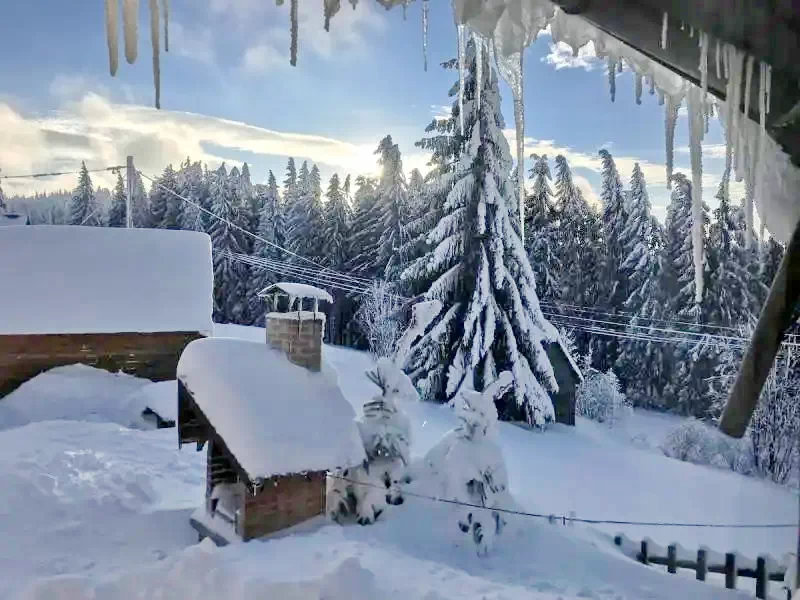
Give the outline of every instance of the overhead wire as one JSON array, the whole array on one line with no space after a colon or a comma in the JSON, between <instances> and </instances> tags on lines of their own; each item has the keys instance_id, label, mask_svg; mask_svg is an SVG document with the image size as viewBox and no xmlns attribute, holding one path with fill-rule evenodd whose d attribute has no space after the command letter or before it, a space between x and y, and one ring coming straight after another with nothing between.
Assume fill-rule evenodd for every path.
<instances>
[{"instance_id":1,"label":"overhead wire","mask_svg":"<svg viewBox=\"0 0 800 600\"><path fill-rule=\"evenodd\" d=\"M47 172L24 174L0 175L0 179L6 180L15 179L34 179L55 176L80 174L81 170L76 171ZM127 168L123 165L116 166L113 166L101 168L87 169L87 173L95 173L113 171L117 171Z\"/></svg>"}]
</instances>

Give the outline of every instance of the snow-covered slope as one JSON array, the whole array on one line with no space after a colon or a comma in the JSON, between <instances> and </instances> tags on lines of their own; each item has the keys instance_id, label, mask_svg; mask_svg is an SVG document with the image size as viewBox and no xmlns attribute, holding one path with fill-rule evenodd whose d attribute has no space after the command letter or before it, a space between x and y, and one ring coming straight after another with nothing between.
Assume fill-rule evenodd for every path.
<instances>
[{"instance_id":1,"label":"snow-covered slope","mask_svg":"<svg viewBox=\"0 0 800 600\"><path fill-rule=\"evenodd\" d=\"M174 429L136 432L113 422L128 409L136 412L148 390L165 401L168 389L110 374L106 380L91 370L73 368L69 378L59 378L69 402L58 402L56 385L29 386L24 396L34 407L38 393L47 397L15 423L0 413L0 597L33 599L226 598L233 600L255 597L340 600L406 599L501 599L647 598L659 600L678 598L745 598L753 596L645 567L622 555L605 535L593 528L557 526L526 518L514 518L490 557L480 558L456 531L449 507L412 497L369 527L331 525L313 532L220 549L198 544L187 517L204 499L205 455L187 447L178 452ZM513 493L524 509L561 514L575 509L578 516L721 521L793 520L797 499L790 491L752 479L675 461L629 443L631 435L653 432L653 446L665 428L651 425L652 415L645 415L628 430L615 432L582 420L576 428L554 427L544 435L501 423L499 441L508 464ZM702 542L717 550L737 549L751 556L766 551L779 555L792 547L792 532L722 532L629 528L630 537L649 535L662 544L677 540L690 549ZM356 410L377 391L362 373L372 363L367 354L326 346L324 359L337 370L341 389ZM421 403L405 407L412 424L415 456L421 455L456 423L448 408ZM219 333L264 340L264 330L224 326Z\"/></svg>"}]
</instances>

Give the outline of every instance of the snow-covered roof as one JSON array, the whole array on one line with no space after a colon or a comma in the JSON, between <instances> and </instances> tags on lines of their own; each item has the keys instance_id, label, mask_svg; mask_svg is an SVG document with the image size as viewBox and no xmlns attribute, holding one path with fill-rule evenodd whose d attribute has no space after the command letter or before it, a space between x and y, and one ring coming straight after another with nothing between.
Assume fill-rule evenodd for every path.
<instances>
[{"instance_id":1,"label":"snow-covered roof","mask_svg":"<svg viewBox=\"0 0 800 600\"><path fill-rule=\"evenodd\" d=\"M0 210L0 227L8 227L12 226L29 225L28 220L26 216L18 213L8 213Z\"/></svg>"},{"instance_id":2,"label":"snow-covered roof","mask_svg":"<svg viewBox=\"0 0 800 600\"><path fill-rule=\"evenodd\" d=\"M306 284L290 282L278 282L260 291L257 296L262 297L281 292L291 297L310 298L325 301L332 303L333 299L328 292L318 287Z\"/></svg>"},{"instance_id":3,"label":"snow-covered roof","mask_svg":"<svg viewBox=\"0 0 800 600\"><path fill-rule=\"evenodd\" d=\"M184 351L178 365L178 377L190 392L197 405L251 479L266 478L276 475L329 469L360 464L365 456L353 409L341 393L334 373L324 367L322 372L312 372L289 362L285 354L262 343L228 338L208 338L191 342Z\"/></svg>"},{"instance_id":4,"label":"snow-covered roof","mask_svg":"<svg viewBox=\"0 0 800 600\"><path fill-rule=\"evenodd\" d=\"M0 228L0 256L14 260L0 260L0 334L36 334L194 331L211 333L213 277L210 238L204 233L166 230L34 225L35 226Z\"/></svg>"}]
</instances>

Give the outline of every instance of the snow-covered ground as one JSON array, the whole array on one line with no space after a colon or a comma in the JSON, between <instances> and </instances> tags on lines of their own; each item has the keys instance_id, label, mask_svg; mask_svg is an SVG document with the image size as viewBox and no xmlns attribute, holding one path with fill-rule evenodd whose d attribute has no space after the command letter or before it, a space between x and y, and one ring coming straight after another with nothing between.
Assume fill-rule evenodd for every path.
<instances>
[{"instance_id":1,"label":"snow-covered ground","mask_svg":"<svg viewBox=\"0 0 800 600\"><path fill-rule=\"evenodd\" d=\"M460 544L448 507L415 498L393 508L372 527L328 525L312 532L220 549L197 543L187 515L203 501L205 456L188 446L178 452L175 429L147 430L140 413L151 390L158 403L167 400L170 386L69 366L36 378L0 403L0 598L239 598L249 597L335 599L419 598L426 600L465 598L554 600L558 598L752 598L641 565L620 554L605 533L624 529L632 539L647 535L664 545L674 540L691 549L702 543L718 551L735 549L752 556L765 551L779 556L793 547L795 531L661 529L617 526L595 528L554 526L534 519L515 519L491 556L479 559L471 545ZM500 425L500 443L508 464L513 494L526 510L592 518L751 522L795 521L797 496L790 490L727 472L679 462L662 456L656 448L674 418L637 412L624 429L611 430L581 419L576 428L554 426L544 435L507 424ZM367 354L326 346L325 359L337 370L341 389L357 411L377 390L362 374L371 363ZM456 422L448 408L419 403L408 409L413 431L413 456L422 456ZM264 330L222 325L216 334L264 341Z\"/></svg>"}]
</instances>

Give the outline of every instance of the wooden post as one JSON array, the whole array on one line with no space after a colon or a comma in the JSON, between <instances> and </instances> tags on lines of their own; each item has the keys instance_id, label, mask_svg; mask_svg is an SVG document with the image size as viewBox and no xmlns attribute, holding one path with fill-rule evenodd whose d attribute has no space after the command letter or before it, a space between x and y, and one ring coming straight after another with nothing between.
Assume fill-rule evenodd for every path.
<instances>
[{"instance_id":1,"label":"wooden post","mask_svg":"<svg viewBox=\"0 0 800 600\"><path fill-rule=\"evenodd\" d=\"M766 561L764 557L758 557L756 565L756 598L764 600L767 598L767 584L768 580L767 576Z\"/></svg>"},{"instance_id":2,"label":"wooden post","mask_svg":"<svg viewBox=\"0 0 800 600\"><path fill-rule=\"evenodd\" d=\"M725 553L725 585L726 589L736 589L737 570L736 567L736 558L734 553Z\"/></svg>"},{"instance_id":3,"label":"wooden post","mask_svg":"<svg viewBox=\"0 0 800 600\"><path fill-rule=\"evenodd\" d=\"M697 553L696 579L700 581L705 581L707 573L707 553L705 549L699 549Z\"/></svg>"},{"instance_id":4,"label":"wooden post","mask_svg":"<svg viewBox=\"0 0 800 600\"><path fill-rule=\"evenodd\" d=\"M785 333L791 324L794 307L800 297L800 223L798 223L786 250L773 281L748 348L720 420L720 429L729 436L741 438L746 430Z\"/></svg>"},{"instance_id":5,"label":"wooden post","mask_svg":"<svg viewBox=\"0 0 800 600\"><path fill-rule=\"evenodd\" d=\"M649 563L648 558L648 546L646 540L642 540L641 543L639 559L642 563L646 565Z\"/></svg>"},{"instance_id":6,"label":"wooden post","mask_svg":"<svg viewBox=\"0 0 800 600\"><path fill-rule=\"evenodd\" d=\"M677 546L673 544L668 546L667 550L668 568L668 572L672 574L677 573Z\"/></svg>"},{"instance_id":7,"label":"wooden post","mask_svg":"<svg viewBox=\"0 0 800 600\"><path fill-rule=\"evenodd\" d=\"M134 227L133 222L132 208L135 178L135 171L133 159L133 156L127 156L126 171L127 186L126 201L126 227L130 228Z\"/></svg>"}]
</instances>

